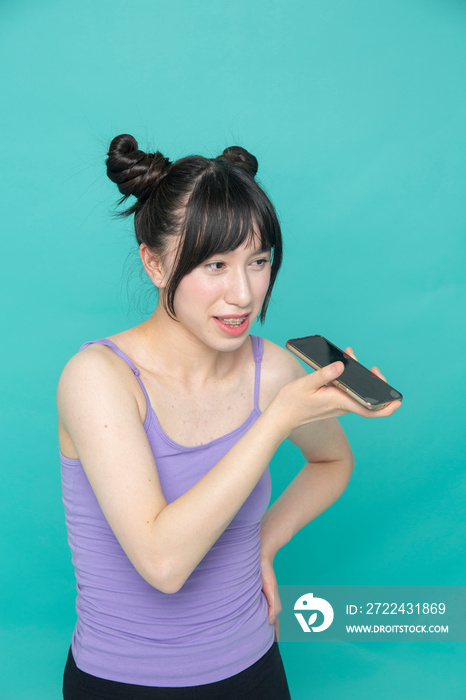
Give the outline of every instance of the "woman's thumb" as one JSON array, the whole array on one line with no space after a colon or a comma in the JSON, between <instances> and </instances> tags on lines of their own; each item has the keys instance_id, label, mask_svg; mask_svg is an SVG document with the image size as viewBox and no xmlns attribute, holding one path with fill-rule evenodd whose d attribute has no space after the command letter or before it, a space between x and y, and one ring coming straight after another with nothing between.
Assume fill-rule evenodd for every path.
<instances>
[{"instance_id":1,"label":"woman's thumb","mask_svg":"<svg viewBox=\"0 0 466 700\"><path fill-rule=\"evenodd\" d=\"M325 385L331 382L343 373L344 369L344 365L342 361L337 361L318 370L314 373L313 377L317 387Z\"/></svg>"}]
</instances>

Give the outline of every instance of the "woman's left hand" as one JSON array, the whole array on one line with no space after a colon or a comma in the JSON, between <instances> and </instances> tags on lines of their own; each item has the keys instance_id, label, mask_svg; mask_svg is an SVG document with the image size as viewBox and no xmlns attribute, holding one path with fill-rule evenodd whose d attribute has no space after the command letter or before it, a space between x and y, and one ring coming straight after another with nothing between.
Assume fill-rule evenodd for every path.
<instances>
[{"instance_id":1,"label":"woman's left hand","mask_svg":"<svg viewBox=\"0 0 466 700\"><path fill-rule=\"evenodd\" d=\"M265 595L268 605L268 615L269 623L274 625L277 642L279 635L279 621L278 616L282 609L278 591L277 583L273 568L272 562L269 558L264 556L261 560L261 567L262 589Z\"/></svg>"}]
</instances>

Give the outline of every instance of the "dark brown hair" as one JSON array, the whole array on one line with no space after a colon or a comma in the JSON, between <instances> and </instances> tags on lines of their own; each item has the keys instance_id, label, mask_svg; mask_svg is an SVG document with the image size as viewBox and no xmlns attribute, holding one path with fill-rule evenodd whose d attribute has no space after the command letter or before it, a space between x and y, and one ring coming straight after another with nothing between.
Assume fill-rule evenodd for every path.
<instances>
[{"instance_id":1,"label":"dark brown hair","mask_svg":"<svg viewBox=\"0 0 466 700\"><path fill-rule=\"evenodd\" d=\"M259 318L264 321L273 286L282 260L282 242L280 226L274 207L263 190L254 179L258 168L257 159L243 148L235 146L225 149L221 155L212 159L195 155L182 158L172 163L159 152L147 153L139 150L137 142L131 135L123 134L114 138L110 146L106 163L108 177L117 184L122 196L119 205L133 194L138 200L121 214L124 216L135 215L135 231L138 244L145 244L163 257L170 237L180 235L180 243L177 249L175 264L166 287L164 301L168 313L175 319L174 300L177 287L182 278L203 262L214 255L232 251L259 234L262 249L272 251L272 260L270 281Z\"/></svg>"}]
</instances>

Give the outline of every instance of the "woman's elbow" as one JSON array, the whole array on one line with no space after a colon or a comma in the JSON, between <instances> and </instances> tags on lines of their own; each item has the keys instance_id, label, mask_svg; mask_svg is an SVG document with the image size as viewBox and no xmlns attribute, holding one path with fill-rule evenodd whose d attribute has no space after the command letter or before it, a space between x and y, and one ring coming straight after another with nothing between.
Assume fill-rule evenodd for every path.
<instances>
[{"instance_id":1,"label":"woman's elbow","mask_svg":"<svg viewBox=\"0 0 466 700\"><path fill-rule=\"evenodd\" d=\"M353 453L350 448L348 453L343 461L343 466L346 484L348 484L351 478L355 465L355 458Z\"/></svg>"},{"instance_id":2,"label":"woman's elbow","mask_svg":"<svg viewBox=\"0 0 466 700\"><path fill-rule=\"evenodd\" d=\"M338 478L344 490L350 481L355 464L355 460L353 452L349 448L344 456L337 460L335 464L337 471L334 473L338 475Z\"/></svg>"},{"instance_id":3,"label":"woman's elbow","mask_svg":"<svg viewBox=\"0 0 466 700\"><path fill-rule=\"evenodd\" d=\"M152 562L138 569L141 575L150 585L163 593L171 595L178 592L184 584L187 578L180 575L180 572L173 567L167 560L160 562Z\"/></svg>"}]
</instances>

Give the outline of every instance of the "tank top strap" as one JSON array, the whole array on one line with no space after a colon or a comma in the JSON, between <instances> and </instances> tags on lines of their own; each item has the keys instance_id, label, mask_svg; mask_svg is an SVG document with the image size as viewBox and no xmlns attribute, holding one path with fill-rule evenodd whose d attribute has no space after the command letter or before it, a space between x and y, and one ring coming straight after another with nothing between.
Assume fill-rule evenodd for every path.
<instances>
[{"instance_id":1,"label":"tank top strap","mask_svg":"<svg viewBox=\"0 0 466 700\"><path fill-rule=\"evenodd\" d=\"M252 344L253 348L253 352L255 363L255 375L254 398L254 408L259 410L259 399L260 385L261 365L264 349L264 345L263 338L255 335L251 335Z\"/></svg>"},{"instance_id":2,"label":"tank top strap","mask_svg":"<svg viewBox=\"0 0 466 700\"><path fill-rule=\"evenodd\" d=\"M81 350L90 345L95 343L107 346L120 357L131 368L137 379L145 397L147 408L145 422L145 426L148 420L151 407L150 400L145 387L140 377L140 372L129 357L112 341L107 338L102 338L84 343L79 350Z\"/></svg>"}]
</instances>

